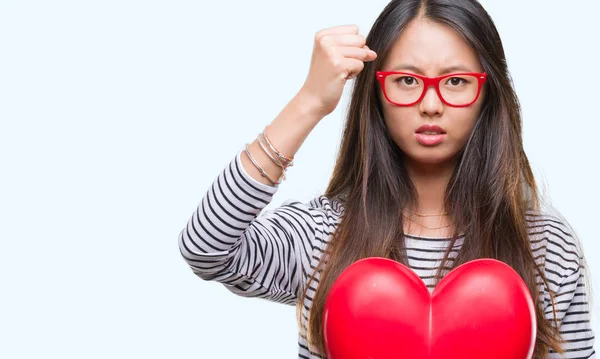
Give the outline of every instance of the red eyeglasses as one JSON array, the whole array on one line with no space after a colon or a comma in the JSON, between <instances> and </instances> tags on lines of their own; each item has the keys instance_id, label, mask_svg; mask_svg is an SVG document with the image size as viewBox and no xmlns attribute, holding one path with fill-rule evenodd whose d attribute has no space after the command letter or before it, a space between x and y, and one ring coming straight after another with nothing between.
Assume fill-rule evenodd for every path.
<instances>
[{"instance_id":1,"label":"red eyeglasses","mask_svg":"<svg viewBox=\"0 0 600 359\"><path fill-rule=\"evenodd\" d=\"M425 95L426 91L430 86L434 86L440 99L446 104L453 107L465 107L474 103L480 95L481 89L487 78L487 73L454 73L432 78L411 73L406 72L384 71L376 71L376 79L379 81L386 99L392 104L400 106L411 106L421 101Z\"/></svg>"}]
</instances>

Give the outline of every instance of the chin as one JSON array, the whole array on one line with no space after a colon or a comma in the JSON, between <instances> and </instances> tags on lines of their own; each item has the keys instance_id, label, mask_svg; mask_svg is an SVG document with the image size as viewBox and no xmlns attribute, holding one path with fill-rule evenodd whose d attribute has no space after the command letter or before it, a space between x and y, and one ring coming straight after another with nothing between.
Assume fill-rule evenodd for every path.
<instances>
[{"instance_id":1,"label":"chin","mask_svg":"<svg viewBox=\"0 0 600 359\"><path fill-rule=\"evenodd\" d=\"M423 156L409 156L411 155L407 156L414 162L416 163L432 165L437 165L444 164L450 162L451 158L444 157L428 156L427 155Z\"/></svg>"},{"instance_id":2,"label":"chin","mask_svg":"<svg viewBox=\"0 0 600 359\"><path fill-rule=\"evenodd\" d=\"M407 151L402 150L410 160L415 163L431 165L437 165L448 164L452 162L456 155L454 152L450 153L442 147L433 147L431 148L427 148L411 149Z\"/></svg>"}]
</instances>

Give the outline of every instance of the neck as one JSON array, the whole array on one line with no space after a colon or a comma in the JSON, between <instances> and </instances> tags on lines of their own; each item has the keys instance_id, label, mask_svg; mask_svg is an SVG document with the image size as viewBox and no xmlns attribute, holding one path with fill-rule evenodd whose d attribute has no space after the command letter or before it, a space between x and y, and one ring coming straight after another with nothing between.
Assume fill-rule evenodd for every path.
<instances>
[{"instance_id":1,"label":"neck","mask_svg":"<svg viewBox=\"0 0 600 359\"><path fill-rule=\"evenodd\" d=\"M406 167L417 193L417 200L416 207L412 211L423 214L439 214L444 212L444 200L446 189L453 172L455 164L450 162L439 164L418 163L408 159L407 158Z\"/></svg>"}]
</instances>

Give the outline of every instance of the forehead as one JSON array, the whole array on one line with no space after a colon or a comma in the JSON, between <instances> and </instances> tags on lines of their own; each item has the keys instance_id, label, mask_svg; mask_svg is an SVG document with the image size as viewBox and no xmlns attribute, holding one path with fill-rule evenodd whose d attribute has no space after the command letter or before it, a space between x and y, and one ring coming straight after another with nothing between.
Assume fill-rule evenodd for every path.
<instances>
[{"instance_id":1,"label":"forehead","mask_svg":"<svg viewBox=\"0 0 600 359\"><path fill-rule=\"evenodd\" d=\"M408 24L394 43L383 67L383 71L401 70L401 66L408 65L422 69L423 74L429 76L437 75L446 68L455 67L463 67L473 72L481 72L482 68L476 52L471 47L458 33L449 26L424 19L417 19Z\"/></svg>"}]
</instances>

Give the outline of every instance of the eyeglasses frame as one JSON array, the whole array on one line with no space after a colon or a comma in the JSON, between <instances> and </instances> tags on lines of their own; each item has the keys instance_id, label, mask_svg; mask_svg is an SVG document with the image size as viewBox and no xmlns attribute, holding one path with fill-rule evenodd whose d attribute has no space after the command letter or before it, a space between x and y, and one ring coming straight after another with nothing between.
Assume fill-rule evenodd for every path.
<instances>
[{"instance_id":1,"label":"eyeglasses frame","mask_svg":"<svg viewBox=\"0 0 600 359\"><path fill-rule=\"evenodd\" d=\"M472 105L479 98L483 85L487 80L487 73L467 72L453 73L435 77L429 77L408 72L396 71L376 71L376 77L380 84L386 100L392 104L405 107L412 106L420 102L424 97L429 87L433 86L442 102L447 105L453 107L466 107ZM405 74L420 79L424 85L422 93L418 99L412 103L408 104L399 104L392 101L388 98L385 87L385 80L388 75L392 75L395 74ZM478 81L478 89L475 98L472 102L462 105L454 105L446 101L440 92L439 85L441 81L447 78L459 76L460 75L467 75L476 77Z\"/></svg>"}]
</instances>

